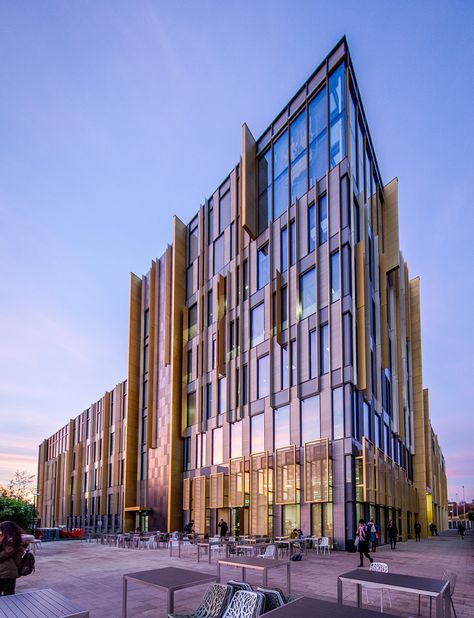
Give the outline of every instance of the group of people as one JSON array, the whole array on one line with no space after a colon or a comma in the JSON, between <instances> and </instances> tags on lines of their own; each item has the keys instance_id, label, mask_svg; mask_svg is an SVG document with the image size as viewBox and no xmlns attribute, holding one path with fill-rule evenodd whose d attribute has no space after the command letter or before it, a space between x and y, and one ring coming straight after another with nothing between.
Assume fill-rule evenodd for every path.
<instances>
[{"instance_id":1,"label":"group of people","mask_svg":"<svg viewBox=\"0 0 474 618\"><path fill-rule=\"evenodd\" d=\"M378 526L371 519L366 523L362 517L359 521L355 540L355 544L360 556L359 568L364 566L364 555L372 564L373 560L370 555L370 551L375 552L378 544L379 536ZM390 549L395 550L398 539L399 533L396 523L390 519L387 526L387 534L390 544ZM417 521L414 526L415 534L415 540L420 542L422 525Z\"/></svg>"},{"instance_id":2,"label":"group of people","mask_svg":"<svg viewBox=\"0 0 474 618\"><path fill-rule=\"evenodd\" d=\"M227 534L228 530L228 525L225 520L221 518L217 525L220 531L220 537L225 538ZM194 535L194 520L190 520L184 527L183 532L189 536Z\"/></svg>"},{"instance_id":3,"label":"group of people","mask_svg":"<svg viewBox=\"0 0 474 618\"><path fill-rule=\"evenodd\" d=\"M19 576L18 567L25 551L25 547L22 538L22 531L17 524L11 521L5 521L0 523L0 596L11 595L15 593L16 581Z\"/></svg>"}]
</instances>

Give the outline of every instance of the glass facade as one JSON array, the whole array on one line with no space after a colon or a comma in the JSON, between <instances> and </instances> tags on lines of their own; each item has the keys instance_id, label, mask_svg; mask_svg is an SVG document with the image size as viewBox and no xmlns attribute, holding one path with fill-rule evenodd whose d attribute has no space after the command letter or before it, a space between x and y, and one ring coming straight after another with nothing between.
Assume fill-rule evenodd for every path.
<instances>
[{"instance_id":1,"label":"glass facade","mask_svg":"<svg viewBox=\"0 0 474 618\"><path fill-rule=\"evenodd\" d=\"M257 399L261 398L266 397L270 394L270 358L268 354L257 359Z\"/></svg>"},{"instance_id":2,"label":"glass facade","mask_svg":"<svg viewBox=\"0 0 474 618\"><path fill-rule=\"evenodd\" d=\"M290 445L290 410L289 406L284 406L274 410L274 449L275 449Z\"/></svg>"},{"instance_id":3,"label":"glass facade","mask_svg":"<svg viewBox=\"0 0 474 618\"><path fill-rule=\"evenodd\" d=\"M251 427L251 453L259 453L264 451L264 413L251 417L250 421Z\"/></svg>"},{"instance_id":4,"label":"glass facade","mask_svg":"<svg viewBox=\"0 0 474 618\"><path fill-rule=\"evenodd\" d=\"M262 303L251 310L251 321L250 325L251 329L251 347L253 347L264 341L265 333L265 314L264 310L265 308L264 303Z\"/></svg>"},{"instance_id":5,"label":"glass facade","mask_svg":"<svg viewBox=\"0 0 474 618\"><path fill-rule=\"evenodd\" d=\"M303 319L316 312L316 269L312 268L302 275L300 277L300 319Z\"/></svg>"},{"instance_id":6,"label":"glass facade","mask_svg":"<svg viewBox=\"0 0 474 618\"><path fill-rule=\"evenodd\" d=\"M302 447L306 443L319 439L321 436L321 430L320 423L321 425L320 412L320 399L319 394L302 400L300 404L301 408L301 443Z\"/></svg>"},{"instance_id":7,"label":"glass facade","mask_svg":"<svg viewBox=\"0 0 474 618\"><path fill-rule=\"evenodd\" d=\"M273 218L277 219L287 210L288 206L288 132L286 131L275 143L273 149L274 192L274 209Z\"/></svg>"}]
</instances>

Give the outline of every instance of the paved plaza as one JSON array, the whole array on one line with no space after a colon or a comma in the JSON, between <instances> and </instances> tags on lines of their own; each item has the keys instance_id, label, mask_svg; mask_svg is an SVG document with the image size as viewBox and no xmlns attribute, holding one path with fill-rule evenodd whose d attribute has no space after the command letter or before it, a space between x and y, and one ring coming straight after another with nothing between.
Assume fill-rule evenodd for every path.
<instances>
[{"instance_id":1,"label":"paved plaza","mask_svg":"<svg viewBox=\"0 0 474 618\"><path fill-rule=\"evenodd\" d=\"M206 559L197 564L196 549L183 550L181 558L168 556L168 549L148 550L120 549L103 545L78 541L45 542L36 555L36 572L32 575L18 580L17 592L45 588L51 588L89 609L91 618L120 618L122 605L122 574L168 566L199 570L203 572L216 573L216 563L209 565ZM455 572L457 577L454 601L458 618L474 617L474 537L471 533L463 540L454 532L446 532L437 537L433 537L418 543L411 541L399 544L394 552L388 546L380 547L372 557L388 564L391 572L440 578L445 569ZM337 600L337 575L357 567L359 555L336 551L327 556L310 553L307 560L292 563L292 593L298 596L310 596L332 601ZM158 618L166 617L166 599L164 593L148 587L130 584L129 588L128 605L130 617L151 616ZM404 616L417 616L418 598L415 594L392 594L392 608L384 606L384 611ZM175 598L175 612L184 612L195 609L207 586L177 591ZM276 569L269 574L269 584L285 588L286 578L285 569ZM240 578L240 571L233 568L223 568L223 580ZM369 590L371 609L380 610L380 594ZM355 604L355 590L347 586L344 590L345 604ZM250 583L261 584L261 577L258 573L247 572ZM429 616L429 599L423 598L422 616Z\"/></svg>"}]
</instances>

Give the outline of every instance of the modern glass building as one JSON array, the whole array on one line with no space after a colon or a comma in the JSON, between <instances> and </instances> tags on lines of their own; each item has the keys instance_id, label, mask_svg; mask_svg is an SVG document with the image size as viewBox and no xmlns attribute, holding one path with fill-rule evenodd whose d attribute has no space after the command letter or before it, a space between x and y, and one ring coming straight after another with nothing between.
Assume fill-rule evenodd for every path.
<instances>
[{"instance_id":1,"label":"modern glass building","mask_svg":"<svg viewBox=\"0 0 474 618\"><path fill-rule=\"evenodd\" d=\"M372 517L379 525L383 542L387 520L395 519L404 539L411 535L417 518L427 534L430 522L447 528L447 491L444 459L429 419L428 391L423 388L419 278L411 279L399 246L397 178L385 184L380 174L345 37L340 41L258 139L243 125L241 160L186 225L175 216L172 243L143 277L131 276L127 379L40 445L38 485L40 517L44 525L90 526L102 530L146 528L173 531L192 518L197 533L214 533L222 516L235 534L282 535L297 527L318 536L329 536L340 550L353 538L358 517Z\"/></svg>"}]
</instances>

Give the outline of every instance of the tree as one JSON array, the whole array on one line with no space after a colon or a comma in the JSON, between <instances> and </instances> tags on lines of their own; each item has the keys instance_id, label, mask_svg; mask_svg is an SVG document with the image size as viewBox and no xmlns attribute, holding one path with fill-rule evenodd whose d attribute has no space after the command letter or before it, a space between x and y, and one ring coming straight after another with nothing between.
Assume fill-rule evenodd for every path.
<instances>
[{"instance_id":1,"label":"tree","mask_svg":"<svg viewBox=\"0 0 474 618\"><path fill-rule=\"evenodd\" d=\"M33 519L35 515L32 497L34 490L34 484L35 475L30 475L25 471L16 470L14 478L10 480L6 486L0 486L0 521L4 521L11 520L18 524L21 528L25 530L31 527Z\"/></svg>"},{"instance_id":2,"label":"tree","mask_svg":"<svg viewBox=\"0 0 474 618\"><path fill-rule=\"evenodd\" d=\"M27 471L23 471L17 470L15 473L14 478L9 481L7 486L0 486L0 495L18 500L28 501L31 497L35 489L34 486L35 475L29 475Z\"/></svg>"}]
</instances>

